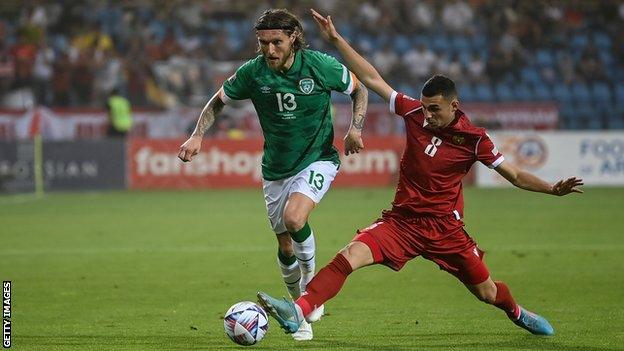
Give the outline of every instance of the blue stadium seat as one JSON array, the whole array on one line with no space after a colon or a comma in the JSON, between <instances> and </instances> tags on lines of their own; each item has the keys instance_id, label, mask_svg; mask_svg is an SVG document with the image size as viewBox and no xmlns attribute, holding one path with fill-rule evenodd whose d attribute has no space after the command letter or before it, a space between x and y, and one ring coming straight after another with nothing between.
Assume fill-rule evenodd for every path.
<instances>
[{"instance_id":1,"label":"blue stadium seat","mask_svg":"<svg viewBox=\"0 0 624 351\"><path fill-rule=\"evenodd\" d=\"M438 52L445 53L450 53L451 49L451 44L449 38L444 35L437 35L432 38L431 43L431 49Z\"/></svg>"},{"instance_id":2,"label":"blue stadium seat","mask_svg":"<svg viewBox=\"0 0 624 351\"><path fill-rule=\"evenodd\" d=\"M495 88L496 94L498 101L502 101L505 102L509 101L513 101L515 97L510 86L504 83L498 83Z\"/></svg>"},{"instance_id":3,"label":"blue stadium seat","mask_svg":"<svg viewBox=\"0 0 624 351\"><path fill-rule=\"evenodd\" d=\"M576 112L575 106L571 103L566 104L561 102L558 106L559 106L559 112L560 118L563 122L564 128L569 129L582 129L582 118Z\"/></svg>"},{"instance_id":4,"label":"blue stadium seat","mask_svg":"<svg viewBox=\"0 0 624 351\"><path fill-rule=\"evenodd\" d=\"M536 58L536 64L541 67L549 67L554 65L555 63L554 57L550 50L542 49L537 51L535 58Z\"/></svg>"},{"instance_id":5,"label":"blue stadium seat","mask_svg":"<svg viewBox=\"0 0 624 351\"><path fill-rule=\"evenodd\" d=\"M475 34L471 39L471 46L474 50L481 51L487 51L488 49L488 41L486 36L482 34Z\"/></svg>"},{"instance_id":6,"label":"blue stadium seat","mask_svg":"<svg viewBox=\"0 0 624 351\"><path fill-rule=\"evenodd\" d=\"M459 84L457 87L459 97L460 101L468 102L476 100L474 91L475 93L474 87L468 84Z\"/></svg>"},{"instance_id":7,"label":"blue stadium seat","mask_svg":"<svg viewBox=\"0 0 624 351\"><path fill-rule=\"evenodd\" d=\"M533 92L527 84L516 84L518 85L514 86L513 93L515 97L516 100L523 101L529 101L534 100L534 96Z\"/></svg>"},{"instance_id":8,"label":"blue stadium seat","mask_svg":"<svg viewBox=\"0 0 624 351\"><path fill-rule=\"evenodd\" d=\"M605 129L605 126L603 122L604 122L605 116L604 116L600 114L595 114L589 116L585 118L585 127L588 129L594 130L598 130Z\"/></svg>"},{"instance_id":9,"label":"blue stadium seat","mask_svg":"<svg viewBox=\"0 0 624 351\"><path fill-rule=\"evenodd\" d=\"M554 99L551 87L547 84L545 83L541 83L543 84L538 84L533 86L534 99L538 100L539 101L553 101Z\"/></svg>"},{"instance_id":10,"label":"blue stadium seat","mask_svg":"<svg viewBox=\"0 0 624 351\"><path fill-rule=\"evenodd\" d=\"M569 104L573 102L574 100L572 96L571 90L569 86L561 83L556 83L553 87L553 94L554 96L560 104Z\"/></svg>"},{"instance_id":11,"label":"blue stadium seat","mask_svg":"<svg viewBox=\"0 0 624 351\"><path fill-rule=\"evenodd\" d=\"M599 50L599 51L603 51L610 50L612 44L611 39L607 34L603 32L598 31L593 34L593 41L595 45Z\"/></svg>"},{"instance_id":12,"label":"blue stadium seat","mask_svg":"<svg viewBox=\"0 0 624 351\"><path fill-rule=\"evenodd\" d=\"M624 129L624 116L616 113L614 115L610 115L608 121L607 119L609 129Z\"/></svg>"},{"instance_id":13,"label":"blue stadium seat","mask_svg":"<svg viewBox=\"0 0 624 351\"><path fill-rule=\"evenodd\" d=\"M451 46L454 52L456 53L469 52L471 48L471 44L469 40L465 37L464 36L456 35L451 38Z\"/></svg>"},{"instance_id":14,"label":"blue stadium seat","mask_svg":"<svg viewBox=\"0 0 624 351\"><path fill-rule=\"evenodd\" d=\"M529 66L528 67L524 67L521 71L521 78L522 82L535 85L542 83L542 80L541 75L537 68L536 68Z\"/></svg>"},{"instance_id":15,"label":"blue stadium seat","mask_svg":"<svg viewBox=\"0 0 624 351\"><path fill-rule=\"evenodd\" d=\"M612 96L611 91L609 87L606 83L602 82L598 82L591 85L591 93L593 101L594 101L600 104L610 104L612 100Z\"/></svg>"},{"instance_id":16,"label":"blue stadium seat","mask_svg":"<svg viewBox=\"0 0 624 351\"><path fill-rule=\"evenodd\" d=\"M458 57L461 64L465 67L467 66L472 58L473 54L470 51L466 50L465 51L461 51L458 53Z\"/></svg>"},{"instance_id":17,"label":"blue stadium seat","mask_svg":"<svg viewBox=\"0 0 624 351\"><path fill-rule=\"evenodd\" d=\"M577 82L572 85L572 89L571 90L572 96L575 100L576 101L580 103L587 103L591 101L591 97L589 88L586 84L581 82Z\"/></svg>"},{"instance_id":18,"label":"blue stadium seat","mask_svg":"<svg viewBox=\"0 0 624 351\"><path fill-rule=\"evenodd\" d=\"M403 35L399 35L394 38L394 41L393 46L398 55L402 55L404 54L412 48L412 43L410 39L407 36Z\"/></svg>"},{"instance_id":19,"label":"blue stadium seat","mask_svg":"<svg viewBox=\"0 0 624 351\"><path fill-rule=\"evenodd\" d=\"M485 102L489 102L494 101L494 94L492 89L489 84L478 84L475 88L475 99L478 101Z\"/></svg>"},{"instance_id":20,"label":"blue stadium seat","mask_svg":"<svg viewBox=\"0 0 624 351\"><path fill-rule=\"evenodd\" d=\"M624 104L624 83L619 82L621 83L616 84L615 89L615 93L616 103L620 104Z\"/></svg>"},{"instance_id":21,"label":"blue stadium seat","mask_svg":"<svg viewBox=\"0 0 624 351\"><path fill-rule=\"evenodd\" d=\"M574 50L579 51L583 50L587 45L589 41L588 36L585 34L575 34L572 38L570 42L571 45Z\"/></svg>"}]
</instances>

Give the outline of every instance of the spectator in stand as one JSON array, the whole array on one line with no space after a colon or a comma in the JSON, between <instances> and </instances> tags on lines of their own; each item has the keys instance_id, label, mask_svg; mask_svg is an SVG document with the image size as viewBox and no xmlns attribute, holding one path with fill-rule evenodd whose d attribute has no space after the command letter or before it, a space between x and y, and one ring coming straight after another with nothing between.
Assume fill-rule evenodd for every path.
<instances>
[{"instance_id":1,"label":"spectator in stand","mask_svg":"<svg viewBox=\"0 0 624 351\"><path fill-rule=\"evenodd\" d=\"M405 54L403 58L403 63L409 73L411 78L418 80L424 80L424 78L430 76L434 66L438 58L434 52L427 48L424 44L420 44L416 49L412 49Z\"/></svg>"}]
</instances>

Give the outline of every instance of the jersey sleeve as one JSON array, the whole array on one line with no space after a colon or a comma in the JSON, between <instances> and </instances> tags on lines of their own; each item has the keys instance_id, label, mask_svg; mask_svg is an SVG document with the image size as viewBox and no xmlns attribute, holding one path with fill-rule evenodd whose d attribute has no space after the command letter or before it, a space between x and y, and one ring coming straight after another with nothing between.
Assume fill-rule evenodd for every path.
<instances>
[{"instance_id":1,"label":"jersey sleeve","mask_svg":"<svg viewBox=\"0 0 624 351\"><path fill-rule=\"evenodd\" d=\"M347 94L351 94L357 84L357 77L351 72L341 63L335 58L325 54L320 54L320 62L322 66L321 71L323 73L325 81L325 86L332 90L338 91Z\"/></svg>"},{"instance_id":2,"label":"jersey sleeve","mask_svg":"<svg viewBox=\"0 0 624 351\"><path fill-rule=\"evenodd\" d=\"M422 103L418 100L403 94L392 91L389 103L389 108L391 112L404 117L409 114L421 108L422 108Z\"/></svg>"},{"instance_id":3,"label":"jersey sleeve","mask_svg":"<svg viewBox=\"0 0 624 351\"><path fill-rule=\"evenodd\" d=\"M237 69L237 71L223 83L223 86L219 96L226 105L228 103L232 100L242 100L249 99L251 96L249 85L250 70L251 66L250 62L247 62Z\"/></svg>"},{"instance_id":4,"label":"jersey sleeve","mask_svg":"<svg viewBox=\"0 0 624 351\"><path fill-rule=\"evenodd\" d=\"M487 133L483 133L485 134L479 139L477 143L475 152L478 160L485 165L490 168L495 168L502 163L505 159Z\"/></svg>"}]
</instances>

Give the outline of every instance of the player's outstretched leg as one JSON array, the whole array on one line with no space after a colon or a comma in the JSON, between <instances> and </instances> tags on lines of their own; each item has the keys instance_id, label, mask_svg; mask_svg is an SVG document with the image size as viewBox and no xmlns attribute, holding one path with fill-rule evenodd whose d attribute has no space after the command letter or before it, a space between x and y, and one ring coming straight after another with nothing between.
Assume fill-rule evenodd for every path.
<instances>
[{"instance_id":1,"label":"player's outstretched leg","mask_svg":"<svg viewBox=\"0 0 624 351\"><path fill-rule=\"evenodd\" d=\"M533 334L538 335L554 335L554 329L546 319L534 313L529 311L518 305L520 309L520 317L516 320L512 320L515 324L527 330Z\"/></svg>"},{"instance_id":2,"label":"player's outstretched leg","mask_svg":"<svg viewBox=\"0 0 624 351\"><path fill-rule=\"evenodd\" d=\"M286 333L291 334L297 332L304 319L302 311L293 301L285 299L276 299L263 292L258 292L257 295L258 301L263 308L267 312L276 319L280 326Z\"/></svg>"}]
</instances>

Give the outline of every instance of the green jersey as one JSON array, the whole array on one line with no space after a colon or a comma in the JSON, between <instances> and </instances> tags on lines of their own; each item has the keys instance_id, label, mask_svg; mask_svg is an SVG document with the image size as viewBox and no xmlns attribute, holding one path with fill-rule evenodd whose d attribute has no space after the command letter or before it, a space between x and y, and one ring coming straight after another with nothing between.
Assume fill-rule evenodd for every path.
<instances>
[{"instance_id":1,"label":"green jersey","mask_svg":"<svg viewBox=\"0 0 624 351\"><path fill-rule=\"evenodd\" d=\"M315 161L326 160L339 164L338 152L333 145L334 136L330 104L331 90L349 94L354 90L355 76L343 65L331 56L313 50L298 50L295 55L293 64L287 72L277 72L269 68L263 56L259 56L240 66L234 75L224 82L221 98L226 104L232 99L236 100L251 99L259 118L264 137L264 152L262 162L262 177L267 180L278 180L293 176Z\"/></svg>"}]
</instances>

